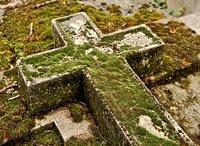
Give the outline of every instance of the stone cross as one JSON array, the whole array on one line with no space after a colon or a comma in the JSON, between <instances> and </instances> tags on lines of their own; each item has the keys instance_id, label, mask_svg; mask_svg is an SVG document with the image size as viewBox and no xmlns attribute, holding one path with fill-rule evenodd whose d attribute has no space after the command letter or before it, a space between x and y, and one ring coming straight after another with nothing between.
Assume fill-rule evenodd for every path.
<instances>
[{"instance_id":1,"label":"stone cross","mask_svg":"<svg viewBox=\"0 0 200 146\"><path fill-rule=\"evenodd\" d=\"M164 45L163 41L153 33L146 25L142 25L134 27L108 34L103 34L85 13L78 13L68 16L52 20L56 44L59 48L52 50L29 56L18 61L18 65L19 73L22 79L25 92L26 101L29 112L33 115L38 115L42 112L49 111L58 107L64 103L79 101L85 102L89 108L99 128L101 133L108 141L111 145L142 145L146 143L152 143L151 139L155 140L153 143L157 142L158 146L161 142L164 144L175 144L179 143L175 136L177 132L180 132L184 140L190 142L189 138L171 116L159 103L131 68L128 63L128 59L136 52L146 51L159 48ZM154 128L148 127L148 125L140 123L141 117L145 117ZM159 130L162 133L160 138ZM147 60L141 63L149 62ZM171 126L175 128L175 132ZM153 131L157 131L155 135Z\"/></svg>"}]
</instances>

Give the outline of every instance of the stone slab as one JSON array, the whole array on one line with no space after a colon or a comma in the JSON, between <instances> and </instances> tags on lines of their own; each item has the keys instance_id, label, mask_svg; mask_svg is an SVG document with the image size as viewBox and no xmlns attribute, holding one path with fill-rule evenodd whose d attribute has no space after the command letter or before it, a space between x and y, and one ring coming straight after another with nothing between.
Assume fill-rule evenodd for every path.
<instances>
[{"instance_id":1,"label":"stone slab","mask_svg":"<svg viewBox=\"0 0 200 146\"><path fill-rule=\"evenodd\" d=\"M78 139L87 139L93 137L90 127L90 126L95 123L91 123L91 121L83 120L82 122L78 123L74 122L69 109L65 107L63 107L51 112L46 115L41 119L36 119L36 124L34 128L31 130L33 131L45 126L46 125L53 123L55 124L62 137L65 143L66 142L71 139L70 138L74 137Z\"/></svg>"},{"instance_id":2,"label":"stone slab","mask_svg":"<svg viewBox=\"0 0 200 146\"><path fill-rule=\"evenodd\" d=\"M159 100L164 105L168 108L168 110L178 122L186 131L193 139L193 140L197 142L197 143L200 142L199 135L200 137L200 126L199 128L200 122L200 74L199 72L194 75L190 75L186 78L182 78L181 80L174 82L176 83L171 83L159 86L152 88L152 90Z\"/></svg>"},{"instance_id":3,"label":"stone slab","mask_svg":"<svg viewBox=\"0 0 200 146\"><path fill-rule=\"evenodd\" d=\"M186 24L189 28L193 29L199 36L200 34L200 12L196 12L179 18L182 22Z\"/></svg>"}]
</instances>

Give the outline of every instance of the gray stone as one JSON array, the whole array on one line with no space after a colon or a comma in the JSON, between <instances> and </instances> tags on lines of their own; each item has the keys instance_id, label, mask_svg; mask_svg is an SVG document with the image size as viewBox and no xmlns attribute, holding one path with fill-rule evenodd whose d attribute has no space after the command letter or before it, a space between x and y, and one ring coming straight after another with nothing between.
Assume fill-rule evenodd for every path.
<instances>
[{"instance_id":1,"label":"gray stone","mask_svg":"<svg viewBox=\"0 0 200 146\"><path fill-rule=\"evenodd\" d=\"M200 12L196 12L179 18L182 22L184 22L187 26L195 31L196 31L196 33L200 35Z\"/></svg>"},{"instance_id":2,"label":"gray stone","mask_svg":"<svg viewBox=\"0 0 200 146\"><path fill-rule=\"evenodd\" d=\"M51 112L46 115L41 119L35 119L36 125L32 130L33 131L38 129L46 125L53 123L55 124L62 137L65 143L66 142L71 139L70 138L74 137L78 139L87 139L93 137L92 130L91 132L90 126L95 123L90 123L93 121L84 120L80 123L78 123L74 122L70 112L66 107L63 107Z\"/></svg>"},{"instance_id":3,"label":"gray stone","mask_svg":"<svg viewBox=\"0 0 200 146\"><path fill-rule=\"evenodd\" d=\"M200 73L196 73L195 75L190 75L186 78L182 78L183 82L183 83L180 82L172 83L160 86L153 88L154 91L157 96L163 104L164 105L169 108L170 114L171 112L174 116L175 120L177 120L185 130L197 140L200 133L200 126L199 128L200 120ZM187 84L188 88L183 86L187 86L183 84Z\"/></svg>"},{"instance_id":4,"label":"gray stone","mask_svg":"<svg viewBox=\"0 0 200 146\"><path fill-rule=\"evenodd\" d=\"M196 12L196 11L200 11L200 1L198 0L167 0L167 4L170 9L176 10L181 8L185 8L185 12L186 14L190 14Z\"/></svg>"}]
</instances>

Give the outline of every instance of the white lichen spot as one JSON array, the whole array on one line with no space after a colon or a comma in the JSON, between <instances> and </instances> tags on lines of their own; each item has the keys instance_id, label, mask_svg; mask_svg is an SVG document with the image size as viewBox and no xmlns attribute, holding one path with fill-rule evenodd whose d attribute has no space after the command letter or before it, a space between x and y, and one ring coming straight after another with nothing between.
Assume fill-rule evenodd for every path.
<instances>
[{"instance_id":1,"label":"white lichen spot","mask_svg":"<svg viewBox=\"0 0 200 146\"><path fill-rule=\"evenodd\" d=\"M28 64L27 67L29 72L37 72L39 71L35 68L34 67L32 64Z\"/></svg>"},{"instance_id":2,"label":"white lichen spot","mask_svg":"<svg viewBox=\"0 0 200 146\"><path fill-rule=\"evenodd\" d=\"M95 47L96 49L104 53L112 54L114 52L112 47L106 46L103 46L99 47Z\"/></svg>"},{"instance_id":3,"label":"white lichen spot","mask_svg":"<svg viewBox=\"0 0 200 146\"><path fill-rule=\"evenodd\" d=\"M97 44L99 41L99 37L96 31L92 29L88 21L85 17L81 15L76 15L78 16L74 16L67 20L63 22L60 22L61 26L62 29L66 31L70 32L72 39L76 45L84 45L86 43L93 42L91 43Z\"/></svg>"},{"instance_id":4,"label":"white lichen spot","mask_svg":"<svg viewBox=\"0 0 200 146\"><path fill-rule=\"evenodd\" d=\"M90 29L87 29L87 31L86 36L90 38L96 38L97 40L98 36L97 34L94 30Z\"/></svg>"},{"instance_id":5,"label":"white lichen spot","mask_svg":"<svg viewBox=\"0 0 200 146\"><path fill-rule=\"evenodd\" d=\"M93 48L91 48L85 51L86 56L87 55L90 54L93 50Z\"/></svg>"},{"instance_id":6,"label":"white lichen spot","mask_svg":"<svg viewBox=\"0 0 200 146\"><path fill-rule=\"evenodd\" d=\"M65 56L62 58L63 59L58 62L61 63L69 61L75 60L74 57L70 56Z\"/></svg>"},{"instance_id":7,"label":"white lichen spot","mask_svg":"<svg viewBox=\"0 0 200 146\"><path fill-rule=\"evenodd\" d=\"M125 35L123 40L120 42L124 45L126 45L134 47L141 46L139 47L144 47L149 45L153 42L152 39L153 38L150 38L143 33L143 32L140 32L136 33L129 33Z\"/></svg>"},{"instance_id":8,"label":"white lichen spot","mask_svg":"<svg viewBox=\"0 0 200 146\"><path fill-rule=\"evenodd\" d=\"M3 80L4 76L4 73L2 72L0 72L0 81Z\"/></svg>"},{"instance_id":9,"label":"white lichen spot","mask_svg":"<svg viewBox=\"0 0 200 146\"><path fill-rule=\"evenodd\" d=\"M76 21L69 24L69 26L75 33L79 33L81 29L82 30L83 29L86 22L87 21L80 20L76 20Z\"/></svg>"},{"instance_id":10,"label":"white lichen spot","mask_svg":"<svg viewBox=\"0 0 200 146\"><path fill-rule=\"evenodd\" d=\"M96 56L97 55L93 56L93 59L96 61L98 61L98 57Z\"/></svg>"},{"instance_id":11,"label":"white lichen spot","mask_svg":"<svg viewBox=\"0 0 200 146\"><path fill-rule=\"evenodd\" d=\"M144 128L152 134L158 137L159 138L168 139L168 138L165 133L161 131L161 127L157 126L155 126L150 117L145 115L141 115L139 118L139 124L138 124L139 126Z\"/></svg>"},{"instance_id":12,"label":"white lichen spot","mask_svg":"<svg viewBox=\"0 0 200 146\"><path fill-rule=\"evenodd\" d=\"M89 42L88 40L85 36L81 35L75 35L71 38L73 39L75 44L78 45L82 45Z\"/></svg>"},{"instance_id":13,"label":"white lichen spot","mask_svg":"<svg viewBox=\"0 0 200 146\"><path fill-rule=\"evenodd\" d=\"M200 60L200 54L198 54L197 57L198 60Z\"/></svg>"}]
</instances>

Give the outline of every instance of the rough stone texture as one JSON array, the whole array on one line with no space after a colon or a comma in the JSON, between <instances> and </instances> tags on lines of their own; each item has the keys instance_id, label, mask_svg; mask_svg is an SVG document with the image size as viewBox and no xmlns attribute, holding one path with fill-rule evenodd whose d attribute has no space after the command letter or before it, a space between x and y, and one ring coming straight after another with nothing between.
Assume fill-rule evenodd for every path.
<instances>
[{"instance_id":1,"label":"rough stone texture","mask_svg":"<svg viewBox=\"0 0 200 146\"><path fill-rule=\"evenodd\" d=\"M196 12L179 18L182 22L184 22L187 26L195 31L196 31L196 33L200 35L200 12Z\"/></svg>"},{"instance_id":2,"label":"rough stone texture","mask_svg":"<svg viewBox=\"0 0 200 146\"><path fill-rule=\"evenodd\" d=\"M148 46L153 42L152 38L148 38L143 32L139 32L135 34L127 34L125 35L123 40L120 42L124 44L124 45L128 45L134 47L141 46L143 47Z\"/></svg>"},{"instance_id":3,"label":"rough stone texture","mask_svg":"<svg viewBox=\"0 0 200 146\"><path fill-rule=\"evenodd\" d=\"M72 38L76 46L77 45L84 45L82 44L92 42L94 43L98 41L99 37L99 36L92 28L89 23L87 24L88 21L87 18L80 14L81 15L72 15L71 19L70 17L64 21L60 22L60 25L62 29L71 33L72 35L73 33Z\"/></svg>"},{"instance_id":4,"label":"rough stone texture","mask_svg":"<svg viewBox=\"0 0 200 146\"><path fill-rule=\"evenodd\" d=\"M28 109L31 115L39 115L44 112L50 111L66 103L72 102L76 101L76 97L82 96L80 94L80 79L81 77L79 72L78 70L76 75L68 73L64 75L60 75L52 77L48 79L43 79L31 85L24 81L26 80L22 80L22 86L26 100L26 103L28 107ZM20 72L20 76L23 76L22 72L21 74Z\"/></svg>"},{"instance_id":5,"label":"rough stone texture","mask_svg":"<svg viewBox=\"0 0 200 146\"><path fill-rule=\"evenodd\" d=\"M182 8L186 8L186 14L194 13L195 12L200 10L200 1L198 0L167 0L167 4L169 8L176 10Z\"/></svg>"},{"instance_id":6,"label":"rough stone texture","mask_svg":"<svg viewBox=\"0 0 200 146\"><path fill-rule=\"evenodd\" d=\"M74 137L78 139L87 139L92 137L93 136L90 128L91 124L95 124L90 121L83 120L81 123L76 123L74 122L70 112L66 107L62 107L64 108L60 108L52 112L51 112L44 116L44 118L40 119L36 119L36 126L32 129L35 130L36 130L49 124L54 123L56 126L62 137L65 143L66 142L71 138Z\"/></svg>"},{"instance_id":7,"label":"rough stone texture","mask_svg":"<svg viewBox=\"0 0 200 146\"><path fill-rule=\"evenodd\" d=\"M200 89L199 91L200 85L200 73L196 73L195 75L190 75L186 78L184 78L180 79L183 81L177 81L174 83L172 83L156 87L152 89L157 96L160 101L167 107L170 112L183 128L191 135L194 140L195 141L199 142L200 140L199 138L200 134L200 126L199 128L200 122Z\"/></svg>"},{"instance_id":8,"label":"rough stone texture","mask_svg":"<svg viewBox=\"0 0 200 146\"><path fill-rule=\"evenodd\" d=\"M89 78L90 78L90 75L86 73L84 76L84 95L86 98L86 102L90 109L92 114L95 118L95 120L97 123L100 131L103 136L107 138L108 143L106 144L111 145L120 145L118 144L125 146L133 145L137 145L137 140L136 140L133 135L131 140L129 136L128 137L126 132L120 124L120 123L111 111L111 110L106 103L104 99L100 94L95 88Z\"/></svg>"}]
</instances>

